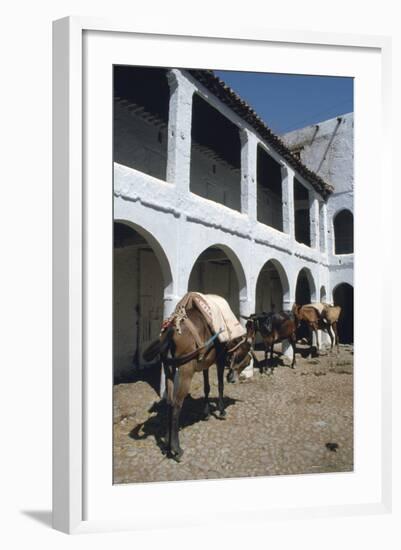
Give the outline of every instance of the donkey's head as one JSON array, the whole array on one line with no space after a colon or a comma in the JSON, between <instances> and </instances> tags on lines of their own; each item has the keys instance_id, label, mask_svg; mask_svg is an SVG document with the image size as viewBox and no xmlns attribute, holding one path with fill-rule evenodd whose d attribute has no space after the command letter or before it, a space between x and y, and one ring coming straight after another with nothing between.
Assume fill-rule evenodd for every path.
<instances>
[{"instance_id":1,"label":"donkey's head","mask_svg":"<svg viewBox=\"0 0 401 550\"><path fill-rule=\"evenodd\" d=\"M257 331L261 329L259 325L261 317L262 316L255 314L248 316L249 317L241 315L241 319L242 318L246 320L245 329L246 327L246 339L249 344L253 345L255 341Z\"/></svg>"},{"instance_id":2,"label":"donkey's head","mask_svg":"<svg viewBox=\"0 0 401 550\"><path fill-rule=\"evenodd\" d=\"M229 370L227 376L227 382L234 383L236 382L239 376L244 369L249 366L253 358L252 351L252 346L250 342L245 338L231 354L230 356Z\"/></svg>"}]
</instances>

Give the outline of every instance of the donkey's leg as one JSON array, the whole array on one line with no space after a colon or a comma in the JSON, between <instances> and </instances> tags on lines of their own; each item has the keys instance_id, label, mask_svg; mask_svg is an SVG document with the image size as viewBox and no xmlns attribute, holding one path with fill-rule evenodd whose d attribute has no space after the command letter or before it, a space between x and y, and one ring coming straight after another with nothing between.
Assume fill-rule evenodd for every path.
<instances>
[{"instance_id":1,"label":"donkey's leg","mask_svg":"<svg viewBox=\"0 0 401 550\"><path fill-rule=\"evenodd\" d=\"M332 326L334 325L328 325L328 329L327 329L330 339L331 344L330 347L330 351L334 350L333 349L334 341L333 331Z\"/></svg>"},{"instance_id":2,"label":"donkey's leg","mask_svg":"<svg viewBox=\"0 0 401 550\"><path fill-rule=\"evenodd\" d=\"M270 369L269 367L270 374L273 374L273 356L274 340L270 345Z\"/></svg>"},{"instance_id":3,"label":"donkey's leg","mask_svg":"<svg viewBox=\"0 0 401 550\"><path fill-rule=\"evenodd\" d=\"M183 454L183 451L180 446L179 441L179 420L183 402L189 392L191 383L195 370L194 361L192 361L182 366L181 366L178 372L178 378L176 381L176 386L174 390L174 400L172 410L171 432L170 447L170 455L175 461L179 462Z\"/></svg>"},{"instance_id":4,"label":"donkey's leg","mask_svg":"<svg viewBox=\"0 0 401 550\"><path fill-rule=\"evenodd\" d=\"M339 340L337 326L337 322L334 322L332 326L334 331L335 337L335 342L337 350L337 354L339 351Z\"/></svg>"},{"instance_id":5,"label":"donkey's leg","mask_svg":"<svg viewBox=\"0 0 401 550\"><path fill-rule=\"evenodd\" d=\"M293 349L293 356L291 368L293 368L293 370L296 366L296 337L295 333L292 333L289 339Z\"/></svg>"},{"instance_id":6,"label":"donkey's leg","mask_svg":"<svg viewBox=\"0 0 401 550\"><path fill-rule=\"evenodd\" d=\"M312 356L313 356L313 330L312 325L309 325L308 323L309 339L308 337L309 343L309 348L310 346L309 355Z\"/></svg>"},{"instance_id":7,"label":"donkey's leg","mask_svg":"<svg viewBox=\"0 0 401 550\"><path fill-rule=\"evenodd\" d=\"M208 420L210 416L209 394L210 393L209 374L209 370L208 368L203 370L204 390L205 398L205 402L203 414L203 418L204 420Z\"/></svg>"},{"instance_id":8,"label":"donkey's leg","mask_svg":"<svg viewBox=\"0 0 401 550\"><path fill-rule=\"evenodd\" d=\"M167 451L170 449L171 434L172 424L172 410L174 387L174 380L175 370L172 366L168 366L164 365L164 369L166 382L166 396L167 406L166 429L166 434L164 440L165 447Z\"/></svg>"},{"instance_id":9,"label":"donkey's leg","mask_svg":"<svg viewBox=\"0 0 401 550\"><path fill-rule=\"evenodd\" d=\"M224 359L218 358L217 363L218 388L218 395L219 393L218 402L218 406L220 417L225 417L226 415L224 404L224 370L225 364Z\"/></svg>"},{"instance_id":10,"label":"donkey's leg","mask_svg":"<svg viewBox=\"0 0 401 550\"><path fill-rule=\"evenodd\" d=\"M314 357L319 355L318 348L318 335L317 324L313 323L310 328L310 353L311 357ZM314 341L315 338L315 343Z\"/></svg>"},{"instance_id":11,"label":"donkey's leg","mask_svg":"<svg viewBox=\"0 0 401 550\"><path fill-rule=\"evenodd\" d=\"M268 343L265 339L264 343L265 349L264 364L263 368L263 372L267 372L268 370L268 359L269 345L269 341Z\"/></svg>"},{"instance_id":12,"label":"donkey's leg","mask_svg":"<svg viewBox=\"0 0 401 550\"><path fill-rule=\"evenodd\" d=\"M317 324L315 329L316 345L316 355L319 356L320 354L320 350L319 333L318 327Z\"/></svg>"}]
</instances>

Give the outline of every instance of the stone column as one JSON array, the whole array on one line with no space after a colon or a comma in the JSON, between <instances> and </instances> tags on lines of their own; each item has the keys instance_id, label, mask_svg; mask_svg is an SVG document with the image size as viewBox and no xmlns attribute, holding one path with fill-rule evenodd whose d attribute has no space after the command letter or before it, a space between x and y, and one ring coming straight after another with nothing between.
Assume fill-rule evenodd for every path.
<instances>
[{"instance_id":1,"label":"stone column","mask_svg":"<svg viewBox=\"0 0 401 550\"><path fill-rule=\"evenodd\" d=\"M309 192L309 200L310 222L310 234L311 248L318 249L319 247L319 202L316 193L312 192Z\"/></svg>"},{"instance_id":2,"label":"stone column","mask_svg":"<svg viewBox=\"0 0 401 550\"><path fill-rule=\"evenodd\" d=\"M173 313L174 309L180 298L178 296L171 294L165 293L163 299L163 319L166 319Z\"/></svg>"},{"instance_id":3,"label":"stone column","mask_svg":"<svg viewBox=\"0 0 401 550\"><path fill-rule=\"evenodd\" d=\"M288 339L287 339L282 342L282 354L287 358L290 363L292 363L293 357L293 349Z\"/></svg>"},{"instance_id":4,"label":"stone column","mask_svg":"<svg viewBox=\"0 0 401 550\"><path fill-rule=\"evenodd\" d=\"M286 311L291 311L293 306L295 302L295 298L289 298L287 299L283 299L283 310Z\"/></svg>"},{"instance_id":5,"label":"stone column","mask_svg":"<svg viewBox=\"0 0 401 550\"><path fill-rule=\"evenodd\" d=\"M175 184L179 193L184 193L189 192L190 184L191 139L192 109L192 101L195 88L179 71L174 69L168 72L168 80L170 88L170 95L168 133L167 172L166 178L167 182Z\"/></svg>"},{"instance_id":6,"label":"stone column","mask_svg":"<svg viewBox=\"0 0 401 550\"><path fill-rule=\"evenodd\" d=\"M173 312L180 298L178 296L171 294L165 292L163 299L163 320L167 319ZM159 394L162 399L166 399L166 393L165 391L166 387L165 380L165 376L163 368L161 368L160 383L160 390Z\"/></svg>"},{"instance_id":7,"label":"stone column","mask_svg":"<svg viewBox=\"0 0 401 550\"><path fill-rule=\"evenodd\" d=\"M257 145L258 141L255 135L247 129L243 129L240 134L241 142L241 212L247 215L252 220L257 221Z\"/></svg>"},{"instance_id":8,"label":"stone column","mask_svg":"<svg viewBox=\"0 0 401 550\"><path fill-rule=\"evenodd\" d=\"M292 311L292 308L295 302L295 287L292 286L291 280L289 280L289 288L287 294L283 298L283 311ZM287 362L292 363L293 355L293 348L288 340L284 340L282 343L282 351L283 355L287 358ZM294 209L291 210L294 212ZM292 195L293 197L293 192Z\"/></svg>"},{"instance_id":9,"label":"stone column","mask_svg":"<svg viewBox=\"0 0 401 550\"><path fill-rule=\"evenodd\" d=\"M255 312L255 301L248 298L244 298L244 299L240 298L240 315L244 316L248 316ZM244 321L242 318L240 322Z\"/></svg>"},{"instance_id":10,"label":"stone column","mask_svg":"<svg viewBox=\"0 0 401 550\"><path fill-rule=\"evenodd\" d=\"M327 214L327 206L326 202L321 202L320 207L320 233L321 237L320 244L320 249L322 253L328 253L328 237Z\"/></svg>"},{"instance_id":11,"label":"stone column","mask_svg":"<svg viewBox=\"0 0 401 550\"><path fill-rule=\"evenodd\" d=\"M294 197L294 172L284 165L281 167L282 183L282 192L283 214L283 231L290 236L291 240L295 240L295 220Z\"/></svg>"},{"instance_id":12,"label":"stone column","mask_svg":"<svg viewBox=\"0 0 401 550\"><path fill-rule=\"evenodd\" d=\"M251 288L248 288L248 295L244 297L240 297L240 316L242 315L247 317L248 316L255 312L255 294L253 291L254 286L251 281ZM253 358L250 364L243 370L241 374L241 378L249 378L253 377L254 369ZM245 319L240 318L240 322L244 327L246 323Z\"/></svg>"}]
</instances>

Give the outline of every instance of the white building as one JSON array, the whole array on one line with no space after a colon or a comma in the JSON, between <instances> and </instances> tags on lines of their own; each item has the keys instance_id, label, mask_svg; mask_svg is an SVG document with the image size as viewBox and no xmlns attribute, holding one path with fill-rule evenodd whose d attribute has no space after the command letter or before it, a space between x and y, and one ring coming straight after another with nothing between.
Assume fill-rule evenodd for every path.
<instances>
[{"instance_id":1,"label":"white building","mask_svg":"<svg viewBox=\"0 0 401 550\"><path fill-rule=\"evenodd\" d=\"M210 71L166 69L117 66L114 71L114 361L116 377L140 363L143 350L159 333L161 323L173 310L178 300L189 290L216 293L226 297L235 313L247 315L255 311L290 309L295 301L302 303L321 300L331 301L333 290L342 282L350 283L353 274L343 267L345 260L333 252L333 217L337 212L331 185L301 162L265 124L248 105Z\"/></svg>"},{"instance_id":2,"label":"white building","mask_svg":"<svg viewBox=\"0 0 401 550\"><path fill-rule=\"evenodd\" d=\"M354 193L353 148L353 129L354 125L353 112L302 129L291 132L283 136L283 140L293 153L311 170L333 185L334 191L327 201L327 216L328 220L327 233L330 282L334 301L343 307L343 316L340 328L340 340L347 342L353 340L353 271L354 265L353 242Z\"/></svg>"}]
</instances>

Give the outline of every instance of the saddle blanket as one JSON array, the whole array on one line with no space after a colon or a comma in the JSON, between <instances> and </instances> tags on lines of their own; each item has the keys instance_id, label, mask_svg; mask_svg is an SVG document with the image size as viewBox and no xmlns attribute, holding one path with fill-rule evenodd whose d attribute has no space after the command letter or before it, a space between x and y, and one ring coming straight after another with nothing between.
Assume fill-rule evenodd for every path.
<instances>
[{"instance_id":1,"label":"saddle blanket","mask_svg":"<svg viewBox=\"0 0 401 550\"><path fill-rule=\"evenodd\" d=\"M322 312L326 309L326 304L320 303L309 303L311 304L307 304L306 307L312 307L318 311L320 316L321 314L322 316Z\"/></svg>"},{"instance_id":2,"label":"saddle blanket","mask_svg":"<svg viewBox=\"0 0 401 550\"><path fill-rule=\"evenodd\" d=\"M202 294L198 292L189 292L183 297L177 305L175 310L175 314L182 318L183 309L190 309L195 306L204 316L206 321L213 332L218 333L218 338L220 342L228 342L244 336L247 333L233 313L230 307L225 299L219 296L210 294Z\"/></svg>"}]
</instances>

